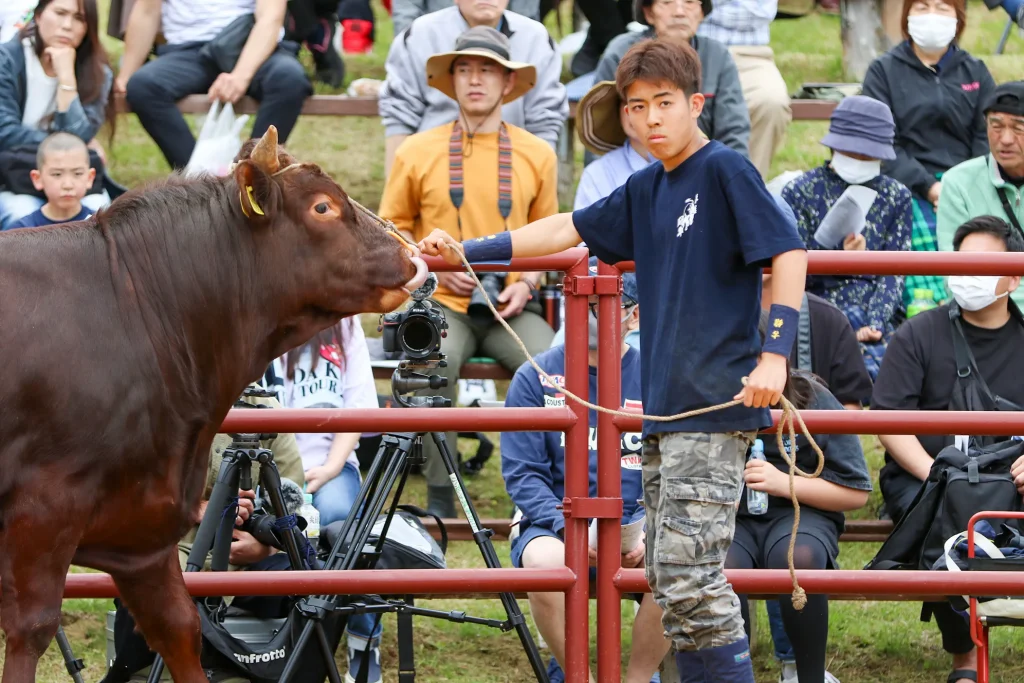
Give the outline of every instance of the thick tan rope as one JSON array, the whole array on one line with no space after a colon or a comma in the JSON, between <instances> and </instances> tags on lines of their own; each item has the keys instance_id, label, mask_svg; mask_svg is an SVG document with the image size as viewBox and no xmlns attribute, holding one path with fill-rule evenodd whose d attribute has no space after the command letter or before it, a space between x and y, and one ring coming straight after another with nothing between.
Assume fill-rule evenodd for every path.
<instances>
[{"instance_id":1,"label":"thick tan rope","mask_svg":"<svg viewBox=\"0 0 1024 683\"><path fill-rule=\"evenodd\" d=\"M788 566L793 586L792 603L795 609L802 610L807 601L806 593L797 580L794 563L795 546L800 517L800 508L795 489L796 477L817 478L824 468L824 455L806 426L796 407L785 396L780 396L782 414L776 430L776 440L780 454L788 466L789 489L794 511L794 517L787 555ZM572 400L598 412L625 417L638 417L651 421L666 422L687 419L743 404L740 399L668 416L647 415L613 409L591 403L570 391L542 369L529 352L521 339L499 313L487 295L477 275L461 250L456 250L470 276L479 290L485 294L484 299L495 318L511 336L535 370ZM796 422L800 427L801 431L808 440L817 456L817 466L814 472L808 475L796 466ZM367 214L386 230L399 235L391 222L381 218L358 203L350 199L357 208ZM788 430L790 446L793 450L792 455L786 450L783 438L784 430ZM742 378L742 383L746 386L747 378Z\"/></svg>"}]
</instances>

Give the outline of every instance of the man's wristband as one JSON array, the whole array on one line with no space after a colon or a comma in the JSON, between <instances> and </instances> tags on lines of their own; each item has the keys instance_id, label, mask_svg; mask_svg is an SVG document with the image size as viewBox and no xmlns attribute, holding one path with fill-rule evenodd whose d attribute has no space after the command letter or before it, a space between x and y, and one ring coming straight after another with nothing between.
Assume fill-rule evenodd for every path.
<instances>
[{"instance_id":1,"label":"man's wristband","mask_svg":"<svg viewBox=\"0 0 1024 683\"><path fill-rule=\"evenodd\" d=\"M778 354L788 359L791 354L798 332L800 314L798 310L784 305L773 304L769 310L768 325L762 351Z\"/></svg>"},{"instance_id":2,"label":"man's wristband","mask_svg":"<svg viewBox=\"0 0 1024 683\"><path fill-rule=\"evenodd\" d=\"M508 265L512 258L512 249L511 234L508 230L499 233L465 241L463 247L466 258L471 264L491 263Z\"/></svg>"}]
</instances>

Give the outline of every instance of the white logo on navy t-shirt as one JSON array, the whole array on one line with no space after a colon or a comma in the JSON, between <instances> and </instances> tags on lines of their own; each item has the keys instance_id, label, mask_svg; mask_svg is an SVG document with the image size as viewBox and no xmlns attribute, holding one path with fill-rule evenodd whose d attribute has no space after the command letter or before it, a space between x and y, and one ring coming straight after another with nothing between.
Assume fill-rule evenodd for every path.
<instances>
[{"instance_id":1,"label":"white logo on navy t-shirt","mask_svg":"<svg viewBox=\"0 0 1024 683\"><path fill-rule=\"evenodd\" d=\"M686 199L685 201L683 214L678 217L677 224L677 237L681 236L692 226L697 210L697 204L699 197L699 193L691 199Z\"/></svg>"}]
</instances>

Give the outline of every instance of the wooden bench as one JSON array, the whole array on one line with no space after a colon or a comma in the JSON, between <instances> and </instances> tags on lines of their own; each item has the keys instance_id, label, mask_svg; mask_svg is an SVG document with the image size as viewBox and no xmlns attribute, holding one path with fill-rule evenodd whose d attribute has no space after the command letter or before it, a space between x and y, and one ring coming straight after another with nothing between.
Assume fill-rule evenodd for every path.
<instances>
[{"instance_id":1,"label":"wooden bench","mask_svg":"<svg viewBox=\"0 0 1024 683\"><path fill-rule=\"evenodd\" d=\"M872 542L881 543L887 539L893 528L892 522L887 520L847 520L844 533L840 537L840 542ZM472 532L468 520L462 519L444 519L444 523L449 541L473 541ZM493 541L508 541L512 523L510 519L482 519L481 524L483 528L491 529L493 533L491 537ZM427 529L435 539L440 539L440 533L436 523L432 518L423 518L423 522Z\"/></svg>"},{"instance_id":2,"label":"wooden bench","mask_svg":"<svg viewBox=\"0 0 1024 683\"><path fill-rule=\"evenodd\" d=\"M378 102L376 97L351 97L344 95L316 95L305 99L301 114L309 116L343 116L378 117ZM573 186L575 167L575 124L576 102L571 102L570 107L570 116L560 135L557 147L559 156L558 189L559 200L562 205L571 206L573 202ZM811 100L793 100L791 106L794 121L828 120L836 103L831 101ZM191 95L177 102L179 110L187 114L204 114L211 104L205 95ZM245 96L233 106L236 113L256 114L259 102ZM130 108L122 95L115 98L117 113L130 113Z\"/></svg>"}]
</instances>

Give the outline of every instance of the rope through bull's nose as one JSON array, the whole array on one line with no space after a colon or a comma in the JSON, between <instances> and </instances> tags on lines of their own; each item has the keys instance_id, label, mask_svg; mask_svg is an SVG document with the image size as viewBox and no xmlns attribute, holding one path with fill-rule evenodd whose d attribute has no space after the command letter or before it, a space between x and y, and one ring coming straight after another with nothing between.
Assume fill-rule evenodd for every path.
<instances>
[{"instance_id":1,"label":"rope through bull's nose","mask_svg":"<svg viewBox=\"0 0 1024 683\"><path fill-rule=\"evenodd\" d=\"M795 609L802 610L807 601L806 593L797 580L794 563L795 544L800 520L800 507L795 488L796 477L815 478L819 476L824 466L824 455L803 421L799 411L785 396L780 396L782 414L776 429L776 439L780 454L788 466L789 491L794 511L794 517L787 554L788 566L793 585L792 602ZM626 417L637 417L636 413L613 409L594 404L576 395L542 369L529 352L524 343L498 311L487 295L477 275L461 250L455 249L477 288L485 294L483 298L494 317L511 336L530 364L539 374L573 401L601 413ZM799 469L796 464L796 427L797 423L818 457L815 471L809 474ZM732 400L727 402L669 416L639 414L640 419L658 422L669 422L691 418L743 404L743 400ZM783 432L787 431L792 454L786 451ZM748 379L744 377L741 381L745 387Z\"/></svg>"}]
</instances>

